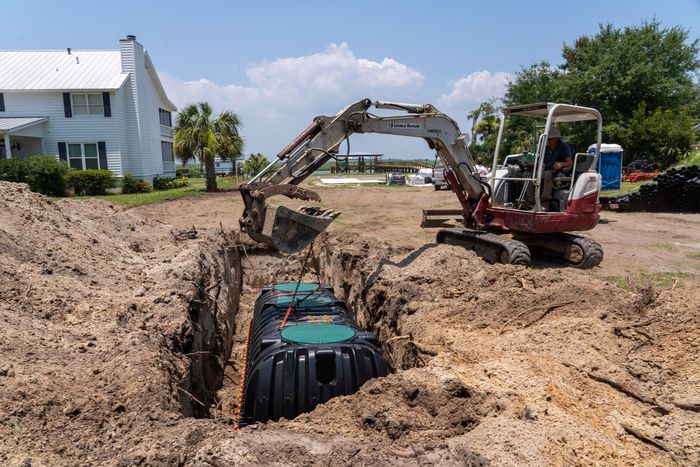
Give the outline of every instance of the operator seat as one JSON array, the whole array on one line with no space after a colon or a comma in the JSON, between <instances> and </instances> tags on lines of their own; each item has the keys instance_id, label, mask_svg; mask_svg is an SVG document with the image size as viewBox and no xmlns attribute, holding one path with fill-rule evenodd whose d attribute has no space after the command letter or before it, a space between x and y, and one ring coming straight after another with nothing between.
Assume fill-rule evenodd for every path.
<instances>
[{"instance_id":1,"label":"operator seat","mask_svg":"<svg viewBox=\"0 0 700 467\"><path fill-rule=\"evenodd\" d=\"M593 161L593 155L588 153L578 153L574 156L575 164L573 172L566 174L562 173L562 174L554 178L554 187L562 187L566 184L570 184L573 176L574 182L580 174L587 172L590 168Z\"/></svg>"}]
</instances>

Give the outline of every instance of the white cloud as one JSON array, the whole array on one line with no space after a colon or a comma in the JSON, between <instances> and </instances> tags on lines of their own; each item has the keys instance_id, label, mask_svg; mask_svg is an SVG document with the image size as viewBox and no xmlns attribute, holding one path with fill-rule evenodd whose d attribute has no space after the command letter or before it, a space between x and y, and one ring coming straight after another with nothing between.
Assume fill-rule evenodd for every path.
<instances>
[{"instance_id":1,"label":"white cloud","mask_svg":"<svg viewBox=\"0 0 700 467\"><path fill-rule=\"evenodd\" d=\"M247 141L246 152L258 151L270 154L287 144L286 138L292 137L308 123L303 118L311 119L315 115L335 112L352 101L367 97L387 99L410 95L422 86L424 77L420 72L391 58L385 58L379 61L356 57L346 43L331 44L323 51L312 55L278 59L253 65L247 69L246 74L250 81L249 85L215 83L206 78L190 81L183 81L165 72L159 73L166 91L173 102L179 107L189 103L204 101L210 102L216 110L230 109L238 113L244 123L243 131Z\"/></svg>"},{"instance_id":2,"label":"white cloud","mask_svg":"<svg viewBox=\"0 0 700 467\"><path fill-rule=\"evenodd\" d=\"M380 91L400 88L414 90L421 86L424 78L421 73L391 58L385 58L380 62L355 57L346 43L329 45L323 52L301 57L281 58L251 66L246 73L252 85L246 86L235 84L218 84L204 78L192 81L182 81L166 73L160 74L168 94L178 106L198 100L209 100L217 108L228 108L241 112L249 110L273 115L313 107L320 102L345 104L351 98L371 96Z\"/></svg>"},{"instance_id":3,"label":"white cloud","mask_svg":"<svg viewBox=\"0 0 700 467\"><path fill-rule=\"evenodd\" d=\"M461 78L452 83L452 88L450 93L444 94L438 99L438 103L441 107L450 108L462 107L469 105L477 104L484 101L493 96L497 97L501 97L505 92L507 84L513 79L513 74L501 71L492 73L488 71L477 71Z\"/></svg>"},{"instance_id":4,"label":"white cloud","mask_svg":"<svg viewBox=\"0 0 700 467\"><path fill-rule=\"evenodd\" d=\"M355 57L346 43L329 45L324 52L302 57L284 58L257 65L247 70L247 76L258 89L281 90L311 91L326 94L346 94L350 91L360 89L372 90L383 87L402 87L406 86L419 87L423 81L423 75L415 70L390 58L385 58L380 62Z\"/></svg>"}]
</instances>

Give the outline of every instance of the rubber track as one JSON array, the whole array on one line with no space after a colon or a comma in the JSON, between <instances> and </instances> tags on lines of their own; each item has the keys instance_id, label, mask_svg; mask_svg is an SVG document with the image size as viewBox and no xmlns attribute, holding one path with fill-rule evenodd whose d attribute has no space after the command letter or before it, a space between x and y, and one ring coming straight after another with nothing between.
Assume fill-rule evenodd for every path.
<instances>
[{"instance_id":1,"label":"rubber track","mask_svg":"<svg viewBox=\"0 0 700 467\"><path fill-rule=\"evenodd\" d=\"M523 265L529 265L531 260L529 248L523 242L487 232L473 230L457 229L445 229L438 231L436 237L436 242L466 247L466 249L473 250L479 256L488 262L493 263L499 263Z\"/></svg>"},{"instance_id":2,"label":"rubber track","mask_svg":"<svg viewBox=\"0 0 700 467\"><path fill-rule=\"evenodd\" d=\"M576 234L568 233L557 233L555 234L543 234L539 235L531 234L515 234L515 238L528 245L536 253L540 252L545 255L560 261L564 262L570 266L582 269L588 269L598 265L603 261L603 250L601 245L592 238ZM566 246L578 246L582 252L582 259L578 262L574 262L560 252L567 249ZM554 248L546 248L557 244L560 246Z\"/></svg>"},{"instance_id":3,"label":"rubber track","mask_svg":"<svg viewBox=\"0 0 700 467\"><path fill-rule=\"evenodd\" d=\"M586 237L573 234L562 234L565 238L569 239L571 243L580 247L583 252L583 258L581 262L577 264L571 264L575 267L582 269L589 269L598 265L603 261L603 250L601 245L596 241L589 237Z\"/></svg>"}]
</instances>

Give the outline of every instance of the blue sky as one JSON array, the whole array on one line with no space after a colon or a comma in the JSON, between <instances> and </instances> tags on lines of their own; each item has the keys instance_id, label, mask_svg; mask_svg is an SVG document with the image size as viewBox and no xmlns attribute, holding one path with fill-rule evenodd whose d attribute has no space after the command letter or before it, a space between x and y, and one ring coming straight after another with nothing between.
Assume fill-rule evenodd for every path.
<instances>
[{"instance_id":1,"label":"blue sky","mask_svg":"<svg viewBox=\"0 0 700 467\"><path fill-rule=\"evenodd\" d=\"M560 63L562 43L570 43L582 34L595 34L600 23L610 22L621 27L656 17L666 26L680 25L690 30L691 38L700 38L700 1L512 1L493 2L356 0L352 2L284 1L232 2L136 1L103 2L0 0L3 17L0 40L1 49L116 49L119 38L132 33L146 47L172 100L178 105L207 99L217 110L230 109L241 115L247 152L261 152L271 157L309 123L316 114L333 114L348 103L361 98L431 103L452 116L468 133L467 112L491 95L501 95L508 79L522 67L540 60ZM352 138L352 151L379 151L395 157L433 157L423 142L393 137L359 135Z\"/></svg>"}]
</instances>

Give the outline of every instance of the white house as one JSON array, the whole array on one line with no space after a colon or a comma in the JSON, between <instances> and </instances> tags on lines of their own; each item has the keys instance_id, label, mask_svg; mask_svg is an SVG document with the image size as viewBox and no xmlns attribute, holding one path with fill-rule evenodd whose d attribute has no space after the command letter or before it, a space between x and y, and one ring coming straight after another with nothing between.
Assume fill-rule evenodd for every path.
<instances>
[{"instance_id":1,"label":"white house","mask_svg":"<svg viewBox=\"0 0 700 467\"><path fill-rule=\"evenodd\" d=\"M156 176L167 177L174 176L172 113L177 109L166 95L149 55L133 35L119 41L119 50L6 51L0 51L0 158L23 157L42 154L55 155L71 167L79 169L110 169L118 178L127 173L150 182Z\"/></svg>"}]
</instances>

